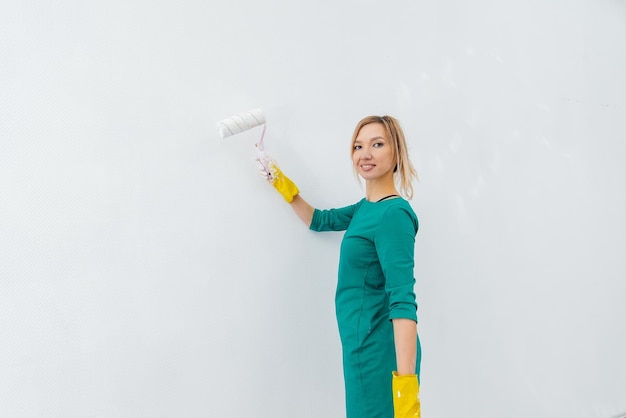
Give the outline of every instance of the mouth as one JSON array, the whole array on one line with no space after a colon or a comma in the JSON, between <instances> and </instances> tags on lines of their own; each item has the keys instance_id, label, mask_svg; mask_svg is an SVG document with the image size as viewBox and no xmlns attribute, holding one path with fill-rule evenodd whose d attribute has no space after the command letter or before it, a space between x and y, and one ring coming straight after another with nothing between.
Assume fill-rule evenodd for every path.
<instances>
[{"instance_id":1,"label":"mouth","mask_svg":"<svg viewBox=\"0 0 626 418\"><path fill-rule=\"evenodd\" d=\"M363 171L367 171L372 170L375 166L375 164L363 164L360 166Z\"/></svg>"}]
</instances>

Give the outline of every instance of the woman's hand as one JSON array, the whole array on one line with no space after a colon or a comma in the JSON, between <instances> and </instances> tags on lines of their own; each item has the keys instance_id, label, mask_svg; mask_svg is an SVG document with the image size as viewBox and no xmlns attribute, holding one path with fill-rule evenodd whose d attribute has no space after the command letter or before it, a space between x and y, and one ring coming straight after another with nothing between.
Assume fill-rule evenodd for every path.
<instances>
[{"instance_id":1,"label":"woman's hand","mask_svg":"<svg viewBox=\"0 0 626 418\"><path fill-rule=\"evenodd\" d=\"M260 167L260 173L283 197L288 203L292 202L295 196L299 195L299 191L295 183L284 174L277 165L274 160L266 156L263 160L258 160Z\"/></svg>"},{"instance_id":2,"label":"woman's hand","mask_svg":"<svg viewBox=\"0 0 626 418\"><path fill-rule=\"evenodd\" d=\"M394 418L420 418L421 416L419 393L419 383L417 375L413 374L407 375L398 375L397 372L393 372L392 381L392 385L394 412Z\"/></svg>"},{"instance_id":3,"label":"woman's hand","mask_svg":"<svg viewBox=\"0 0 626 418\"><path fill-rule=\"evenodd\" d=\"M418 377L415 373L417 349L417 323L411 319L397 318L392 320L396 354L397 372L393 372L392 382L392 386L394 409L394 418L420 418L419 384Z\"/></svg>"}]
</instances>

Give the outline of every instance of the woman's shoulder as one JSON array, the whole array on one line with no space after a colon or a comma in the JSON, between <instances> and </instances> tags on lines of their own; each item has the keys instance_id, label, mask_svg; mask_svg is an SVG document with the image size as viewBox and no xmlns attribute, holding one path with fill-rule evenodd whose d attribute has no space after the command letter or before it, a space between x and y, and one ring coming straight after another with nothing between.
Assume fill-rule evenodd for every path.
<instances>
[{"instance_id":1,"label":"woman's shoulder","mask_svg":"<svg viewBox=\"0 0 626 418\"><path fill-rule=\"evenodd\" d=\"M398 198L388 199L389 206L388 204L388 210L406 210L413 214L415 213L411 204L409 201L402 197L396 197Z\"/></svg>"},{"instance_id":2,"label":"woman's shoulder","mask_svg":"<svg viewBox=\"0 0 626 418\"><path fill-rule=\"evenodd\" d=\"M419 224L418 222L418 218L410 202L402 197L397 197L399 198L389 199L387 204L384 210L383 218L393 219L402 218L409 218L417 229Z\"/></svg>"}]
</instances>

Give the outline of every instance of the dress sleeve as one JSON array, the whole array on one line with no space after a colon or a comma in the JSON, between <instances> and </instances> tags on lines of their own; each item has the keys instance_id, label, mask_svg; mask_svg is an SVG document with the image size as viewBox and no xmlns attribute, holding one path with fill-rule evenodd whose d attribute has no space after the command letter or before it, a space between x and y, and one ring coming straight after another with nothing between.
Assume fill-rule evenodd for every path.
<instances>
[{"instance_id":1,"label":"dress sleeve","mask_svg":"<svg viewBox=\"0 0 626 418\"><path fill-rule=\"evenodd\" d=\"M415 238L418 228L417 218L411 210L398 206L393 206L386 211L377 230L374 241L383 273L385 277L385 287L389 300L389 319L404 318L413 320L417 322L417 305L414 290L415 279L414 274L414 254Z\"/></svg>"},{"instance_id":2,"label":"dress sleeve","mask_svg":"<svg viewBox=\"0 0 626 418\"><path fill-rule=\"evenodd\" d=\"M311 223L309 227L312 230L320 232L323 231L342 231L347 229L360 203L361 202L341 208L323 210L315 209Z\"/></svg>"}]
</instances>

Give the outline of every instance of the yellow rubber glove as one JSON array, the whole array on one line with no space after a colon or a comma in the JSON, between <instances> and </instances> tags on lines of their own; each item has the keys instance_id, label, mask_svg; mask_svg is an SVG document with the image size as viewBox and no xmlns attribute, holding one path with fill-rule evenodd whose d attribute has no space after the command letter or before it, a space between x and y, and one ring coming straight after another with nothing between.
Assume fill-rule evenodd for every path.
<instances>
[{"instance_id":1,"label":"yellow rubber glove","mask_svg":"<svg viewBox=\"0 0 626 418\"><path fill-rule=\"evenodd\" d=\"M397 372L392 372L392 385L394 412L394 418L420 418L421 414L420 410L419 389L419 384L417 376L416 374L398 376Z\"/></svg>"},{"instance_id":2,"label":"yellow rubber glove","mask_svg":"<svg viewBox=\"0 0 626 418\"><path fill-rule=\"evenodd\" d=\"M268 176L267 170L261 170L261 173L285 199L288 203L292 202L294 197L299 194L299 190L293 181L286 176L280 169L272 159L268 158L261 164L268 168L270 172Z\"/></svg>"}]
</instances>

